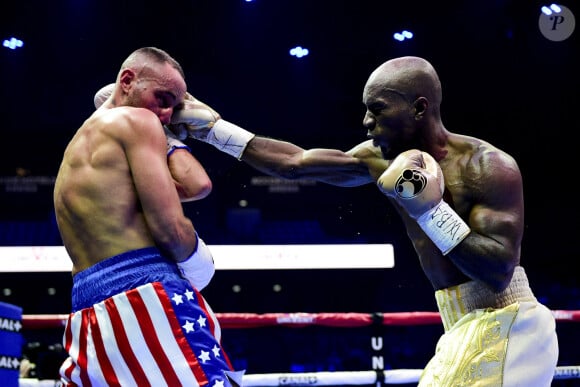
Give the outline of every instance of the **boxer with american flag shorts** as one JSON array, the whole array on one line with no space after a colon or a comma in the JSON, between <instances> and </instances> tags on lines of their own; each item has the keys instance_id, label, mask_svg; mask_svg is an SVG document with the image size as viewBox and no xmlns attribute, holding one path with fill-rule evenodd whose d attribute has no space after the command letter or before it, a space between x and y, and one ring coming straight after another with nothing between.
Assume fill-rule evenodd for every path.
<instances>
[{"instance_id":1,"label":"boxer with american flag shorts","mask_svg":"<svg viewBox=\"0 0 580 387\"><path fill-rule=\"evenodd\" d=\"M87 386L207 386L224 387L241 385L241 372L234 372L227 355L220 346L221 332L219 324L213 312L199 291L183 278L175 264L161 255L156 248L146 248L121 254L103 261L75 275L72 292L73 310L69 317L64 337L64 345L70 356L61 367L62 382L68 386L82 385Z\"/></svg>"}]
</instances>

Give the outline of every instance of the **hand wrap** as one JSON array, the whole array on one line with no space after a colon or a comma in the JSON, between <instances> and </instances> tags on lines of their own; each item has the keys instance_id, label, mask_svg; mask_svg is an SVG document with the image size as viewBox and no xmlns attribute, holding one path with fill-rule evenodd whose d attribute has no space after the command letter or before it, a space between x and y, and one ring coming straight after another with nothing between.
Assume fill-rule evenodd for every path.
<instances>
[{"instance_id":1,"label":"hand wrap","mask_svg":"<svg viewBox=\"0 0 580 387\"><path fill-rule=\"evenodd\" d=\"M441 200L437 205L422 215L417 220L418 224L444 255L447 254L469 234L470 230L469 226L463 220L445 201Z\"/></svg>"},{"instance_id":2,"label":"hand wrap","mask_svg":"<svg viewBox=\"0 0 580 387\"><path fill-rule=\"evenodd\" d=\"M407 213L411 218L415 219L420 227L445 256L470 233L470 228L460 216L443 200L444 186L443 174L439 165L428 153L412 149L402 153L393 160L391 164L379 178L377 182L379 189L388 196L394 199Z\"/></svg>"},{"instance_id":3,"label":"hand wrap","mask_svg":"<svg viewBox=\"0 0 580 387\"><path fill-rule=\"evenodd\" d=\"M215 272L215 266L211 252L202 239L198 236L196 231L196 239L197 241L195 250L186 260L176 263L183 277L188 280L199 292L208 285Z\"/></svg>"},{"instance_id":4,"label":"hand wrap","mask_svg":"<svg viewBox=\"0 0 580 387\"><path fill-rule=\"evenodd\" d=\"M230 155L240 160L245 149L250 140L256 135L238 126L223 119L218 119L211 128L205 137L198 137L190 132L190 136L212 145L221 151Z\"/></svg>"}]
</instances>

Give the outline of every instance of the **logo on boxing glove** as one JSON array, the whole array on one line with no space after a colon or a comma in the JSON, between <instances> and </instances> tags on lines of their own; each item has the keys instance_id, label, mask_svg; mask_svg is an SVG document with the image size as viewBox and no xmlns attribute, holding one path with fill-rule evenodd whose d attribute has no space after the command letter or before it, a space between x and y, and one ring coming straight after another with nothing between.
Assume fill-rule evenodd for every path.
<instances>
[{"instance_id":1,"label":"logo on boxing glove","mask_svg":"<svg viewBox=\"0 0 580 387\"><path fill-rule=\"evenodd\" d=\"M405 169L395 183L395 191L397 195L401 198L405 199L409 199L413 198L421 193L425 188L427 184L427 180L425 176L419 170L409 169Z\"/></svg>"}]
</instances>

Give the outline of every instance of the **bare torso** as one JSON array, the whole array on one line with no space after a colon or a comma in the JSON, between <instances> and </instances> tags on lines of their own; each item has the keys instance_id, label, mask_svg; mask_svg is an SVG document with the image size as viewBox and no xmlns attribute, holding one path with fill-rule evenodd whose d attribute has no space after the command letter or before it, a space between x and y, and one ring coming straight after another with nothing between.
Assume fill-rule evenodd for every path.
<instances>
[{"instance_id":1,"label":"bare torso","mask_svg":"<svg viewBox=\"0 0 580 387\"><path fill-rule=\"evenodd\" d=\"M142 209L142 199L138 196L134 177L131 172L137 166L130 164L127 153L131 146L132 139L144 133L134 133L134 117L159 121L153 114L143 109L127 108L98 110L81 126L67 147L59 171L55 185L54 200L57 221L64 244L73 263L73 274L87 268L104 259L127 251L155 245L155 239ZM152 171L157 158L162 160L165 153L165 139L159 122L158 136L147 133L147 146L138 145L145 149L140 156L152 161Z\"/></svg>"},{"instance_id":2,"label":"bare torso","mask_svg":"<svg viewBox=\"0 0 580 387\"><path fill-rule=\"evenodd\" d=\"M523 190L520 171L515 161L511 156L482 140L444 131L445 140L435 149L429 152L438 162L444 175L445 189L444 199L469 225L471 233L445 257L418 226L416 220L410 219L403 210L399 212L405 224L407 233L414 246L423 269L434 289L441 289L472 280L483 282L500 291L508 285L515 267L519 263L521 242L523 233ZM320 148L307 150L288 142L259 137L255 137L248 145L242 159L255 168L269 175L290 179L307 178L343 187L353 187L376 182L390 164L390 160L385 160L379 147L373 145L373 139L362 142L347 152ZM397 203L392 202L397 209Z\"/></svg>"},{"instance_id":3,"label":"bare torso","mask_svg":"<svg viewBox=\"0 0 580 387\"><path fill-rule=\"evenodd\" d=\"M498 268L519 264L520 243L523 231L523 198L519 171L513 159L503 152L484 141L470 137L450 133L445 149L445 156L438 161L443 173L445 181L444 199L465 220L469 223L473 231L492 239L483 239L471 257L463 257L463 260L477 260L481 256L491 256L488 262L471 262L469 265L481 267L482 280L486 281L486 276L494 277L494 260ZM474 279L469 276L458 265L450 256L444 256L425 235L415 220L410 218L404 211L398 211L406 227L407 233L418 255L422 268L435 289L447 288ZM375 182L388 165L388 161L382 159L378 153L365 150L360 150L352 154L369 166L369 171ZM505 182L496 179L498 169L505 170ZM511 184L511 195L503 195L507 188L501 184ZM399 210L398 205L391 199L392 204Z\"/></svg>"}]
</instances>

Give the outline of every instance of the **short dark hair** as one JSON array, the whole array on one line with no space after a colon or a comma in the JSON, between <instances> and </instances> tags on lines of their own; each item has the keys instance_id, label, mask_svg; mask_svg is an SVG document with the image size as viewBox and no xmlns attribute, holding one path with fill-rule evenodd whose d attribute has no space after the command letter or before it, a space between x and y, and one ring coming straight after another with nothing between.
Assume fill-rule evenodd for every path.
<instances>
[{"instance_id":1,"label":"short dark hair","mask_svg":"<svg viewBox=\"0 0 580 387\"><path fill-rule=\"evenodd\" d=\"M170 55L165 51L156 47L149 46L140 48L134 51L129 56L123 63L122 68L130 67L137 57L143 56L154 60L159 63L168 63L179 72L181 76L185 79L185 74L180 64Z\"/></svg>"}]
</instances>

